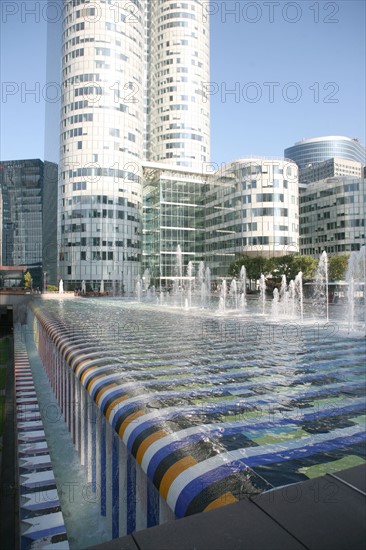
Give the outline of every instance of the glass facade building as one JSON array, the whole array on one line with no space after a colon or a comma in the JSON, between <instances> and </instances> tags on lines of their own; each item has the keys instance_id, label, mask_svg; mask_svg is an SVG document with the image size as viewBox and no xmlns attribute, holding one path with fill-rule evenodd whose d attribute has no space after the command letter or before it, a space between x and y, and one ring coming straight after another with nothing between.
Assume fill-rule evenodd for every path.
<instances>
[{"instance_id":1,"label":"glass facade building","mask_svg":"<svg viewBox=\"0 0 366 550\"><path fill-rule=\"evenodd\" d=\"M299 170L299 179L300 183L306 184L328 178L340 176L346 176L361 177L363 174L363 166L360 162L344 159L338 157L334 157L325 161L314 164L316 165L309 166Z\"/></svg>"},{"instance_id":2,"label":"glass facade building","mask_svg":"<svg viewBox=\"0 0 366 550\"><path fill-rule=\"evenodd\" d=\"M330 178L311 183L300 194L300 250L302 254L318 256L325 250L332 254L340 254L360 250L361 246L365 245L366 192L366 182L365 178L344 177Z\"/></svg>"},{"instance_id":3,"label":"glass facade building","mask_svg":"<svg viewBox=\"0 0 366 550\"><path fill-rule=\"evenodd\" d=\"M205 210L204 199L208 177L199 172L151 163L145 163L144 174L144 218L143 241L143 268L148 269L153 284L160 288L170 288L177 277L177 261L178 247L180 247L180 257L184 278L188 264L192 262L193 269L197 272L199 262L204 260L205 225Z\"/></svg>"},{"instance_id":4,"label":"glass facade building","mask_svg":"<svg viewBox=\"0 0 366 550\"><path fill-rule=\"evenodd\" d=\"M292 146L284 150L284 157L290 159L296 162L300 169L305 168L316 163L322 162L333 157L337 157L360 162L364 167L366 163L366 152L365 148L358 140L343 136L326 136L306 139L296 143Z\"/></svg>"},{"instance_id":5,"label":"glass facade building","mask_svg":"<svg viewBox=\"0 0 366 550\"><path fill-rule=\"evenodd\" d=\"M214 277L226 277L229 264L240 254L271 257L299 251L298 187L298 168L294 162L284 159L246 158L224 166L213 178L213 185L207 190L205 198L205 258L212 271Z\"/></svg>"},{"instance_id":6,"label":"glass facade building","mask_svg":"<svg viewBox=\"0 0 366 550\"><path fill-rule=\"evenodd\" d=\"M42 272L47 271L47 281L57 284L57 235L56 231L57 195L57 164L44 162L38 159L23 160L5 161L0 163L0 217L1 257L0 264L7 266L27 266L32 275L34 287L42 288L43 277Z\"/></svg>"},{"instance_id":7,"label":"glass facade building","mask_svg":"<svg viewBox=\"0 0 366 550\"><path fill-rule=\"evenodd\" d=\"M209 82L210 49L209 44L209 26L203 16L202 3L195 1L173 3L169 0L155 0L147 3L151 11L149 21L148 34L151 52L148 67L150 81L149 92L149 126L151 133L147 159L152 161L169 163L197 170L202 170L202 164L210 160L210 104L204 90L204 84Z\"/></svg>"},{"instance_id":8,"label":"glass facade building","mask_svg":"<svg viewBox=\"0 0 366 550\"><path fill-rule=\"evenodd\" d=\"M127 292L133 291L133 282L141 269L142 249L142 219L143 163L146 159L200 170L202 162L209 161L209 102L202 100L202 82L209 81L209 23L203 21L200 3L195 0L178 3L165 0L123 2L78 0L66 0L64 6L62 45L62 86L58 238L60 275L68 288L80 287L83 279L90 288L98 288L102 279L106 290L122 289Z\"/></svg>"}]
</instances>

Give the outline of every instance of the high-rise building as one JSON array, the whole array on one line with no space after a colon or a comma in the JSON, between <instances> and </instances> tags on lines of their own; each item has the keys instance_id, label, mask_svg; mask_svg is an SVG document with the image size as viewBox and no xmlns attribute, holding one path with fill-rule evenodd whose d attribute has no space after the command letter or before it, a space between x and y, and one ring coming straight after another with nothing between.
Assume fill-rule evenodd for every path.
<instances>
[{"instance_id":1,"label":"high-rise building","mask_svg":"<svg viewBox=\"0 0 366 550\"><path fill-rule=\"evenodd\" d=\"M318 256L324 250L331 254L342 254L360 250L365 244L366 183L366 179L362 177L347 177L328 178L308 184L300 195L300 250L302 254Z\"/></svg>"},{"instance_id":2,"label":"high-rise building","mask_svg":"<svg viewBox=\"0 0 366 550\"><path fill-rule=\"evenodd\" d=\"M362 177L364 168L360 162L352 160L349 160L337 157L334 157L325 161L317 163L299 170L299 183L306 184L313 182L322 180L328 178L341 177L345 176Z\"/></svg>"},{"instance_id":3,"label":"high-rise building","mask_svg":"<svg viewBox=\"0 0 366 550\"><path fill-rule=\"evenodd\" d=\"M154 285L160 288L170 288L174 282L187 276L187 268L190 262L192 267L197 274L200 261L204 261L205 219L205 209L204 198L209 185L210 176L204 175L201 171L155 163L145 162L144 167L144 208L143 247L143 268L149 270L149 274ZM182 268L180 276L177 272L177 264L180 260Z\"/></svg>"},{"instance_id":4,"label":"high-rise building","mask_svg":"<svg viewBox=\"0 0 366 550\"><path fill-rule=\"evenodd\" d=\"M200 3L194 0L174 4L169 0L91 3L87 0L67 0L64 6L62 66L62 91L58 235L60 275L68 287L80 286L83 280L94 289L104 280L104 288L131 292L132 283L141 269L143 161L165 162L197 170L210 158L210 136L209 101L202 95L203 83L209 81L209 26L200 13Z\"/></svg>"},{"instance_id":5,"label":"high-rise building","mask_svg":"<svg viewBox=\"0 0 366 550\"><path fill-rule=\"evenodd\" d=\"M57 253L56 224L57 202L57 165L37 159L5 161L0 163L0 231L1 265L6 266L27 266L33 278L33 286L42 288L43 278L43 273L47 272L47 281L57 284Z\"/></svg>"},{"instance_id":6,"label":"high-rise building","mask_svg":"<svg viewBox=\"0 0 366 550\"><path fill-rule=\"evenodd\" d=\"M215 175L205 195L205 259L210 266L214 277L226 277L229 265L239 254L270 257L299 252L299 234L298 205L299 188L298 181L298 167L294 162L284 159L267 159L258 157L241 159L222 167Z\"/></svg>"},{"instance_id":7,"label":"high-rise building","mask_svg":"<svg viewBox=\"0 0 366 550\"><path fill-rule=\"evenodd\" d=\"M204 83L209 83L209 26L202 14L202 4L196 1L173 3L169 0L146 2L150 6L149 33L150 55L148 67L150 77L149 96L149 125L151 136L147 154L147 161L166 162L190 169L202 170L202 165L210 160L210 117L209 102L204 90Z\"/></svg>"},{"instance_id":8,"label":"high-rise building","mask_svg":"<svg viewBox=\"0 0 366 550\"><path fill-rule=\"evenodd\" d=\"M285 158L291 159L296 162L300 169L302 169L323 161L327 160L333 157L337 157L360 162L362 165L366 165L366 152L365 148L358 140L343 136L325 136L301 140L290 147L285 149L284 154Z\"/></svg>"}]
</instances>

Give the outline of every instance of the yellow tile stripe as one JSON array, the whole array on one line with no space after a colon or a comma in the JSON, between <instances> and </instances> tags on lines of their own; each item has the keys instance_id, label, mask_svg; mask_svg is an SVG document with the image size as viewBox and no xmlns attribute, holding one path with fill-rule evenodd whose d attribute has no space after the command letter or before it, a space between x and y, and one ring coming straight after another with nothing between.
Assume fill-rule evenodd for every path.
<instances>
[{"instance_id":1,"label":"yellow tile stripe","mask_svg":"<svg viewBox=\"0 0 366 550\"><path fill-rule=\"evenodd\" d=\"M116 383L112 383L106 386L101 390L98 393L95 400L96 404L98 405L100 400L105 392L109 389L110 389L116 386Z\"/></svg>"},{"instance_id":2,"label":"yellow tile stripe","mask_svg":"<svg viewBox=\"0 0 366 550\"><path fill-rule=\"evenodd\" d=\"M139 447L136 455L136 459L139 464L141 464L144 455L149 446L156 441L162 438L167 436L168 434L167 432L163 430L158 430L160 431L155 432L142 441Z\"/></svg>"},{"instance_id":3,"label":"yellow tile stripe","mask_svg":"<svg viewBox=\"0 0 366 550\"><path fill-rule=\"evenodd\" d=\"M120 437L123 437L124 432L130 423L134 421L136 419L146 414L146 413L142 411L138 411L128 416L122 423L119 429L118 433Z\"/></svg>"},{"instance_id":4,"label":"yellow tile stripe","mask_svg":"<svg viewBox=\"0 0 366 550\"><path fill-rule=\"evenodd\" d=\"M238 500L231 492L227 492L222 495L213 501L208 505L205 507L204 511L207 511L231 504L239 501Z\"/></svg>"},{"instance_id":5,"label":"yellow tile stripe","mask_svg":"<svg viewBox=\"0 0 366 550\"><path fill-rule=\"evenodd\" d=\"M109 420L110 415L115 406L129 398L130 397L126 395L121 397L120 397L112 402L108 407L105 414L106 418Z\"/></svg>"},{"instance_id":6,"label":"yellow tile stripe","mask_svg":"<svg viewBox=\"0 0 366 550\"><path fill-rule=\"evenodd\" d=\"M197 464L197 461L191 456L187 456L178 461L169 468L164 475L162 479L160 484L159 491L163 497L166 499L171 485L177 476L185 470Z\"/></svg>"}]
</instances>

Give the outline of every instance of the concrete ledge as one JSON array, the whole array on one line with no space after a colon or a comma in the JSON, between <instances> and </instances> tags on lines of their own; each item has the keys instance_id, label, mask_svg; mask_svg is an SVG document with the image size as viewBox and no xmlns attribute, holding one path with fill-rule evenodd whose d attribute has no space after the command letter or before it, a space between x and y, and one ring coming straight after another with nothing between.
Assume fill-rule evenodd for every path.
<instances>
[{"instance_id":1,"label":"concrete ledge","mask_svg":"<svg viewBox=\"0 0 366 550\"><path fill-rule=\"evenodd\" d=\"M366 498L358 488L363 486L366 474L366 464L332 475L328 475L263 493L256 497L218 509L198 514L148 529L90 548L89 550L265 550L295 550L299 549L318 550L345 550L349 548L353 550L363 550L366 530Z\"/></svg>"}]
</instances>

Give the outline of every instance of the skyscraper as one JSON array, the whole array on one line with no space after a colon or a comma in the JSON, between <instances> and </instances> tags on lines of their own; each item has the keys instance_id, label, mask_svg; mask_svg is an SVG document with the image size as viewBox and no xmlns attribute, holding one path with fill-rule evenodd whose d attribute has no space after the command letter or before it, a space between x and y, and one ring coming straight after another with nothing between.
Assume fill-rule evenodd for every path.
<instances>
[{"instance_id":1,"label":"skyscraper","mask_svg":"<svg viewBox=\"0 0 366 550\"><path fill-rule=\"evenodd\" d=\"M314 138L304 139L285 149L284 154L285 157L294 161L298 164L300 170L316 163L322 162L333 157L337 157L360 162L365 166L366 158L366 152L365 148L358 140L343 136L324 136Z\"/></svg>"},{"instance_id":2,"label":"skyscraper","mask_svg":"<svg viewBox=\"0 0 366 550\"><path fill-rule=\"evenodd\" d=\"M41 288L43 278L42 271L47 273L47 279L50 283L57 284L56 223L57 164L44 162L38 159L5 161L0 163L0 264L7 266L26 266L30 271L33 278L33 286Z\"/></svg>"},{"instance_id":3,"label":"skyscraper","mask_svg":"<svg viewBox=\"0 0 366 550\"><path fill-rule=\"evenodd\" d=\"M209 102L202 96L203 82L209 81L209 26L200 13L200 3L195 0L177 3L166 0L123 2L90 2L86 0L69 0L64 4L62 67L62 87L58 239L60 275L70 287L79 286L83 280L95 289L103 279L105 289L131 292L135 278L141 267L142 164L145 159L198 169L209 160Z\"/></svg>"}]
</instances>

